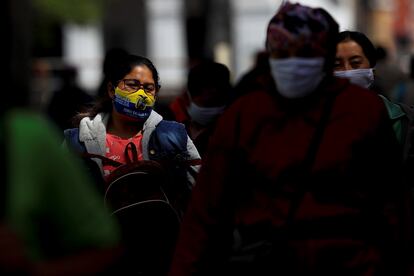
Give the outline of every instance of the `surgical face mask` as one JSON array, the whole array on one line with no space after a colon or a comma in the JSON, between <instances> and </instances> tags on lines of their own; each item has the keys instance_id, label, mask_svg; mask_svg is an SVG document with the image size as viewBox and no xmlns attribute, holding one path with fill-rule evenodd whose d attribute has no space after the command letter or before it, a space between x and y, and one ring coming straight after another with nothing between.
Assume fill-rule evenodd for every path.
<instances>
[{"instance_id":1,"label":"surgical face mask","mask_svg":"<svg viewBox=\"0 0 414 276\"><path fill-rule=\"evenodd\" d=\"M292 58L288 58L278 59L270 58L269 62L272 76L275 82L278 92L284 97L293 99L303 97L313 92L321 82L325 75L324 68L325 59L321 57L311 58L304 58L294 57Z\"/></svg>"},{"instance_id":2,"label":"surgical face mask","mask_svg":"<svg viewBox=\"0 0 414 276\"><path fill-rule=\"evenodd\" d=\"M373 83L374 81L374 77L373 68L368 68L370 69L358 69L342 71L335 71L334 74L336 77L345 78L349 79L351 83L358 85L365 88L369 88Z\"/></svg>"},{"instance_id":3,"label":"surgical face mask","mask_svg":"<svg viewBox=\"0 0 414 276\"><path fill-rule=\"evenodd\" d=\"M225 106L213 107L201 107L192 102L191 102L189 108L188 106L187 111L192 120L196 122L201 125L205 126L212 122L215 119L221 114L222 114L225 109Z\"/></svg>"},{"instance_id":4,"label":"surgical face mask","mask_svg":"<svg viewBox=\"0 0 414 276\"><path fill-rule=\"evenodd\" d=\"M122 90L116 86L115 90L114 107L118 113L125 115L133 119L140 121L145 121L149 116L152 110L155 103L155 98L153 95L146 93L141 89L133 93Z\"/></svg>"}]
</instances>

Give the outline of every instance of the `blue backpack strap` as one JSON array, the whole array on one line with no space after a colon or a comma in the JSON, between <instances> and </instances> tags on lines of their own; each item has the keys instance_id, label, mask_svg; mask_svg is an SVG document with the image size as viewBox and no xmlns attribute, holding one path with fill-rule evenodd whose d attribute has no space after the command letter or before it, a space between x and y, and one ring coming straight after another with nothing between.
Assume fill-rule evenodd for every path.
<instances>
[{"instance_id":1,"label":"blue backpack strap","mask_svg":"<svg viewBox=\"0 0 414 276\"><path fill-rule=\"evenodd\" d=\"M183 158L186 153L187 147L187 140L188 138L187 133L183 124L173 121L162 120L157 126L151 135L148 145L149 155L150 160L157 160Z\"/></svg>"},{"instance_id":2,"label":"blue backpack strap","mask_svg":"<svg viewBox=\"0 0 414 276\"><path fill-rule=\"evenodd\" d=\"M85 153L87 152L84 143L80 142L79 137L79 128L70 128L72 129L68 129L64 130L64 138L70 148L76 152L81 153Z\"/></svg>"}]
</instances>

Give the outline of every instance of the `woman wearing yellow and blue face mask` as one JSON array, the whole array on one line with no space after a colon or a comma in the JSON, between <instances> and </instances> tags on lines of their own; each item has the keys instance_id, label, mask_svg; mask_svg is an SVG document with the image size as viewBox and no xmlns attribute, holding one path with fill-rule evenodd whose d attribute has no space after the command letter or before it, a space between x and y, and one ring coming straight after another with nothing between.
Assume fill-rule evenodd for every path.
<instances>
[{"instance_id":1,"label":"woman wearing yellow and blue face mask","mask_svg":"<svg viewBox=\"0 0 414 276\"><path fill-rule=\"evenodd\" d=\"M176 122L163 120L162 116L154 110L157 95L160 89L159 78L157 70L151 61L144 57L132 55L126 55L115 60L107 71L107 93L101 96L94 105L85 112L78 115L74 120L76 128L65 130L65 143L79 151L103 156L123 164L136 158L140 160L153 160L173 158L178 154L182 155L184 159L193 160L199 160L200 156L193 142L188 136L184 126ZM91 169L98 180L103 177L105 181L116 167L102 162L102 160L94 158L91 163L93 168ZM198 172L199 164L188 168L191 172L184 186L191 188L194 182L194 172ZM132 142L135 146L136 152L129 151L127 146Z\"/></svg>"},{"instance_id":2,"label":"woman wearing yellow and blue face mask","mask_svg":"<svg viewBox=\"0 0 414 276\"><path fill-rule=\"evenodd\" d=\"M154 84L150 83L146 84L142 84L136 79L123 79L118 82L118 86L114 90L114 105L116 112L125 115L129 119L140 121L145 121L149 117L155 103L155 93L156 89Z\"/></svg>"},{"instance_id":3,"label":"woman wearing yellow and blue face mask","mask_svg":"<svg viewBox=\"0 0 414 276\"><path fill-rule=\"evenodd\" d=\"M111 183L112 176L117 175L120 171L114 172L118 167L108 160L109 159L125 165L133 160L137 165L142 164L147 167L157 162L165 168L167 182L162 188L164 194L178 216L183 214L197 174L200 167L200 156L193 142L188 136L184 125L173 121L164 120L154 109L157 95L160 89L158 72L152 62L144 57L132 55L126 55L113 62L107 72L107 92L90 108L85 112L77 116L77 127L65 130L64 135L65 139L64 145L71 149L80 152L82 156L92 156L84 160L87 167L104 193ZM134 181L133 185L150 184L158 185L159 175L155 175L150 172L143 171L144 178L129 180ZM154 273L158 275L165 275L160 272L166 270L169 248L164 248L157 251L161 259ZM129 234L125 234L127 253L137 252L136 240L129 240ZM121 222L122 233L128 233L134 232L135 228ZM138 271L145 271L147 263L131 264ZM125 185L121 188L134 198L134 191L130 190L130 186ZM168 230L172 234L168 236L173 238L175 228L171 226ZM126 256L128 260L136 260L135 256ZM147 254L151 263L151 254ZM149 160L154 162L140 162ZM96 154L102 157L95 158ZM133 250L127 250L131 246Z\"/></svg>"}]
</instances>

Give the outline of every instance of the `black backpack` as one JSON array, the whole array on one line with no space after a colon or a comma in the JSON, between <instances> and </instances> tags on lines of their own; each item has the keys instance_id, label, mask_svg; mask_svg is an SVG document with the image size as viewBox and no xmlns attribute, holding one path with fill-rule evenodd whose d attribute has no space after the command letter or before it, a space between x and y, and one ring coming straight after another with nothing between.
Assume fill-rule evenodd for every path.
<instances>
[{"instance_id":1,"label":"black backpack","mask_svg":"<svg viewBox=\"0 0 414 276\"><path fill-rule=\"evenodd\" d=\"M168 184L168 174L161 164L156 161L148 160L140 161L134 160L129 163L121 165L112 172L106 182L106 189L104 201L106 205L117 219L121 227L123 239L126 246L126 252L124 258L125 263L121 269L138 272L144 275L163 275L167 273L177 238L181 220L177 210L170 201L169 197L165 191Z\"/></svg>"},{"instance_id":2,"label":"black backpack","mask_svg":"<svg viewBox=\"0 0 414 276\"><path fill-rule=\"evenodd\" d=\"M158 163L163 167L168 178L167 184L164 188L170 200L182 217L192 189L192 183L189 182L187 173L193 173L192 177L195 178L197 172L190 169L191 165L201 165L201 159L188 160L187 151L187 141L188 137L184 125L173 121L162 120L156 127L152 133L148 143L148 151L149 159ZM87 153L84 143L79 141L79 128L73 128L64 131L64 135L68 145L72 150L80 155L89 173L95 180L98 189L105 194L108 183L103 178L99 168L92 158L98 158L116 167L122 166L120 164L103 156ZM128 164L128 166L124 166L115 174L117 177L132 169L132 165ZM132 155L136 154L136 149L133 148L134 144L130 143L131 148L129 150L133 151ZM128 163L141 163L136 160L129 160ZM127 153L124 158L129 159L129 155Z\"/></svg>"},{"instance_id":3,"label":"black backpack","mask_svg":"<svg viewBox=\"0 0 414 276\"><path fill-rule=\"evenodd\" d=\"M84 145L79 140L79 129L75 128L65 131L65 136L69 146L80 154L99 184L103 187L104 200L105 204L119 221L126 247L126 262L124 266L126 270L138 271L144 275L163 275L167 273L180 226L181 217L191 192L190 188L187 183L187 167L198 163L202 160L187 160L187 134L183 125L176 122L162 120L151 135L148 146L150 160L138 160L137 149L133 143L129 143L125 150L125 158L128 164L122 164L104 156L87 153ZM96 164L91 158L99 158L104 163L113 165L117 168L104 180Z\"/></svg>"}]
</instances>

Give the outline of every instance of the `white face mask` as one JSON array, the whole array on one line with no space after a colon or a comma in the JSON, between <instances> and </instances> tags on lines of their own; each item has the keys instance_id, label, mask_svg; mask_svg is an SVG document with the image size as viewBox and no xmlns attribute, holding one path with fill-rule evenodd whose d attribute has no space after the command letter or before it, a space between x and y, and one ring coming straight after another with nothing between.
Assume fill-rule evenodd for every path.
<instances>
[{"instance_id":1,"label":"white face mask","mask_svg":"<svg viewBox=\"0 0 414 276\"><path fill-rule=\"evenodd\" d=\"M374 81L374 77L373 68L368 68L370 69L358 69L342 71L335 71L334 74L336 77L345 78L349 79L351 83L358 85L365 88L369 88L372 84Z\"/></svg>"},{"instance_id":2,"label":"white face mask","mask_svg":"<svg viewBox=\"0 0 414 276\"><path fill-rule=\"evenodd\" d=\"M192 102L191 102L189 108L188 106L187 111L192 120L203 126L207 125L215 119L221 114L225 111L225 106L213 107L201 107Z\"/></svg>"},{"instance_id":3,"label":"white face mask","mask_svg":"<svg viewBox=\"0 0 414 276\"><path fill-rule=\"evenodd\" d=\"M292 57L294 58L275 59L270 57L269 62L272 76L275 82L278 92L283 96L287 98L298 98L306 96L315 90L325 76L325 72L323 70L325 59L321 57L311 58L306 58Z\"/></svg>"}]
</instances>

